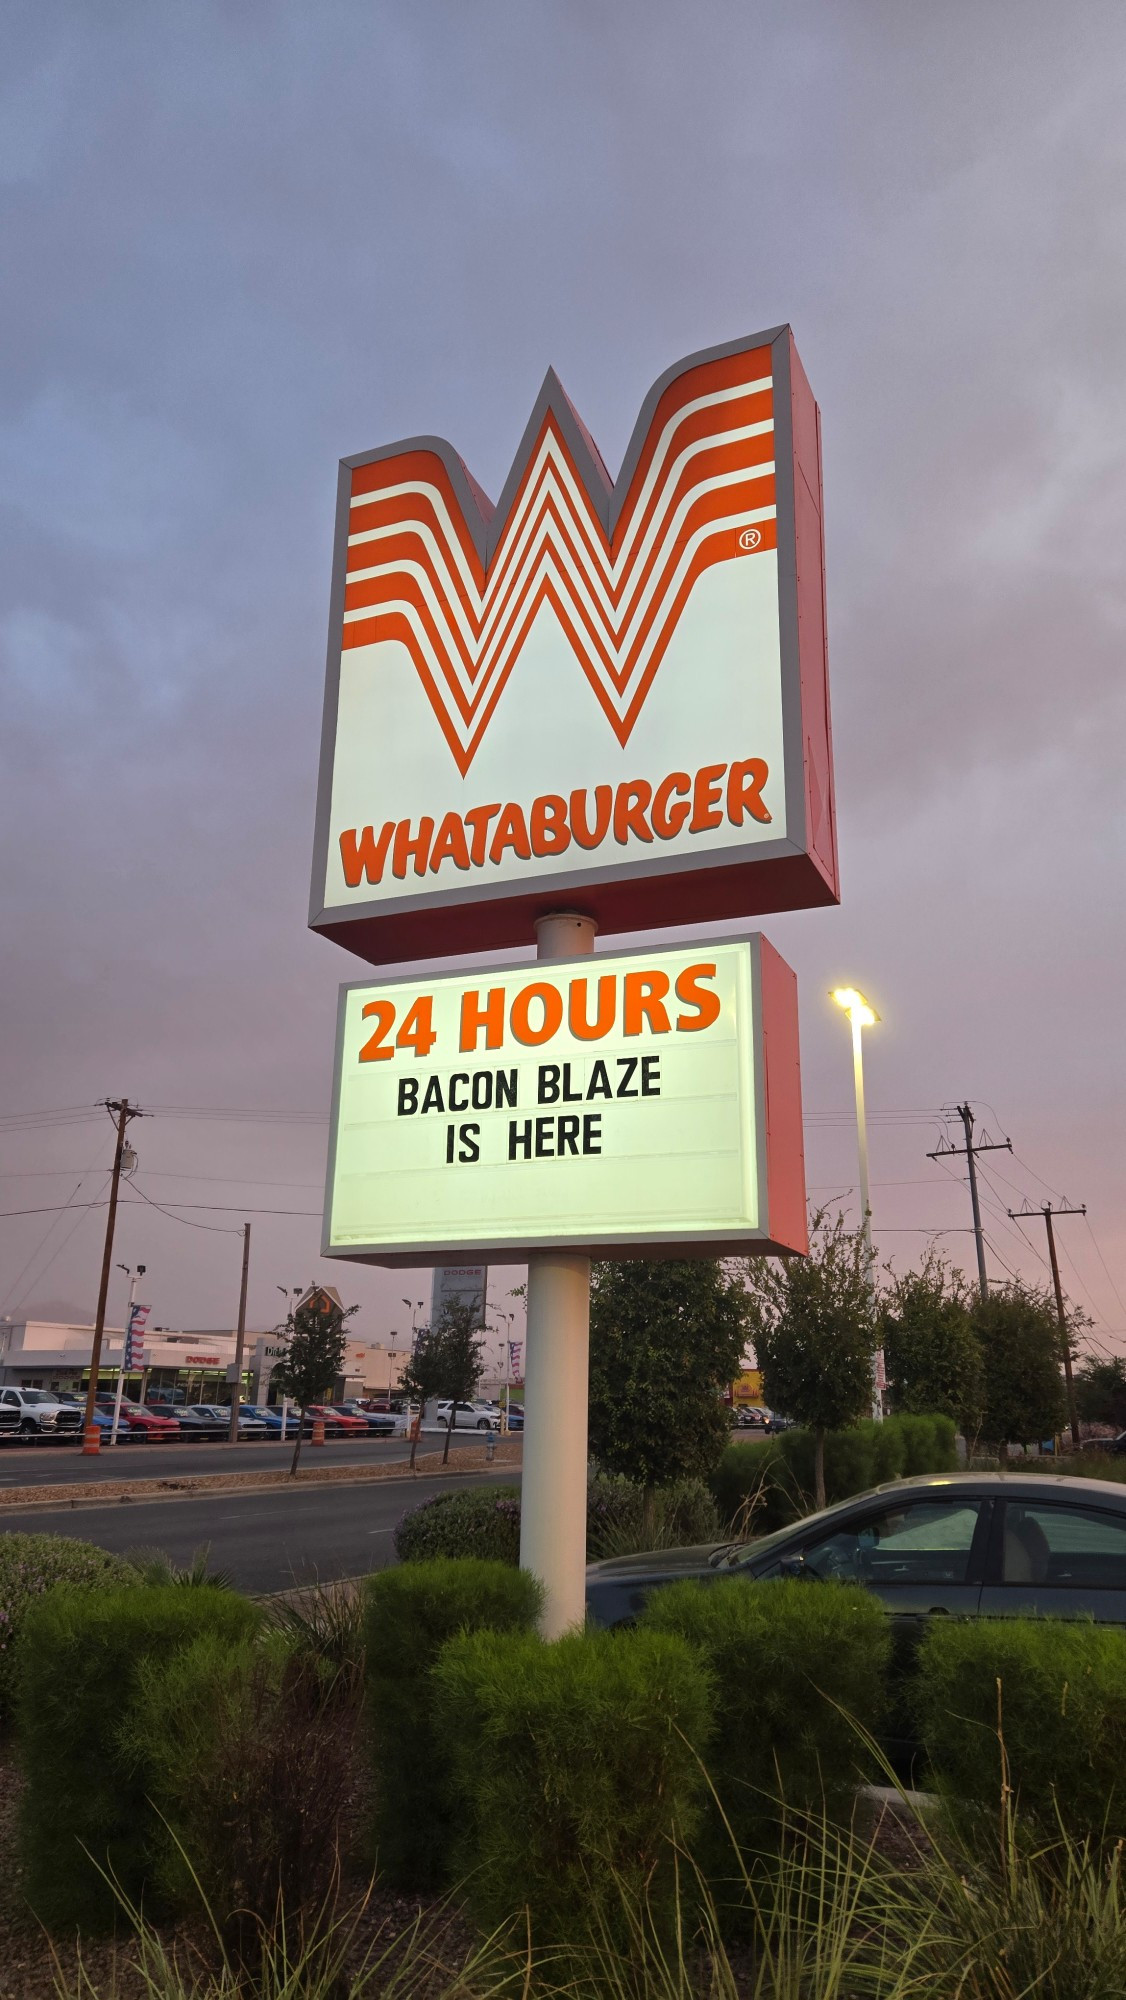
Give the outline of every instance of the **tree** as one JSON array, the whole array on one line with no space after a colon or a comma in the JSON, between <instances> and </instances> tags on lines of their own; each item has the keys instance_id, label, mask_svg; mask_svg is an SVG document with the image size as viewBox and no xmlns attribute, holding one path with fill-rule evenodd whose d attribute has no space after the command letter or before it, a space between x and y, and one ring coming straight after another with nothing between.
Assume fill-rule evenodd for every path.
<instances>
[{"instance_id":1,"label":"tree","mask_svg":"<svg viewBox=\"0 0 1126 2000\"><path fill-rule=\"evenodd\" d=\"M1014 1279L973 1305L973 1325L982 1353L984 1394L983 1435L1005 1451L1010 1443L1024 1444L1054 1435L1064 1425L1065 1405L1061 1376L1060 1331L1054 1303L1049 1296Z\"/></svg>"},{"instance_id":2,"label":"tree","mask_svg":"<svg viewBox=\"0 0 1126 2000\"><path fill-rule=\"evenodd\" d=\"M273 1369L272 1384L294 1402L298 1411L297 1435L290 1475L296 1475L304 1429L305 1412L310 1405L321 1401L329 1393L342 1369L346 1348L345 1320L358 1310L357 1305L344 1309L323 1290L313 1288L288 1317L285 1327L288 1343L285 1359Z\"/></svg>"},{"instance_id":3,"label":"tree","mask_svg":"<svg viewBox=\"0 0 1126 2000\"><path fill-rule=\"evenodd\" d=\"M1074 1375L1078 1414L1085 1422L1110 1424L1119 1430L1126 1429L1126 1365L1120 1357L1104 1361L1087 1358Z\"/></svg>"},{"instance_id":4,"label":"tree","mask_svg":"<svg viewBox=\"0 0 1126 2000\"><path fill-rule=\"evenodd\" d=\"M595 1263L592 1271L589 1431L591 1454L603 1470L624 1475L650 1488L686 1476L705 1476L718 1461L729 1435L729 1419L721 1397L741 1367L747 1339L747 1301L742 1279L711 1260L632 1261Z\"/></svg>"},{"instance_id":5,"label":"tree","mask_svg":"<svg viewBox=\"0 0 1126 2000\"><path fill-rule=\"evenodd\" d=\"M831 1223L823 1210L812 1217L809 1255L769 1261L751 1269L752 1336L768 1404L813 1429L815 1453L815 1504L825 1506L824 1446L826 1430L854 1426L871 1409L873 1361L877 1344L876 1312L863 1231L849 1231L842 1213Z\"/></svg>"},{"instance_id":6,"label":"tree","mask_svg":"<svg viewBox=\"0 0 1126 2000\"><path fill-rule=\"evenodd\" d=\"M479 1302L467 1304L455 1300L445 1303L437 1326L419 1331L410 1360L401 1377L400 1386L412 1400L417 1399L422 1406L432 1397L449 1398L456 1409L457 1402L470 1400L476 1392L482 1371L483 1341L478 1337L485 1331ZM452 1420L446 1431L442 1463L447 1463L453 1426Z\"/></svg>"},{"instance_id":7,"label":"tree","mask_svg":"<svg viewBox=\"0 0 1126 2000\"><path fill-rule=\"evenodd\" d=\"M968 1439L977 1435L981 1423L983 1391L982 1357L972 1318L973 1297L963 1273L931 1249L920 1269L892 1279L883 1296L880 1319L880 1341L884 1350L891 1405L895 1412L914 1414L941 1414L951 1416Z\"/></svg>"}]
</instances>

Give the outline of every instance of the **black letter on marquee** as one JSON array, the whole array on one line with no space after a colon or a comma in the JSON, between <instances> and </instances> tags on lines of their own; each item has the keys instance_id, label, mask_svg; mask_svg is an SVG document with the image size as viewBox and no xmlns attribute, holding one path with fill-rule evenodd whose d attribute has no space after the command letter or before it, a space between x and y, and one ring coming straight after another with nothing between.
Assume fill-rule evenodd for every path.
<instances>
[{"instance_id":1,"label":"black letter on marquee","mask_svg":"<svg viewBox=\"0 0 1126 2000\"><path fill-rule=\"evenodd\" d=\"M412 1115L417 1111L418 1081L416 1077L404 1076L399 1078L398 1091L397 1116Z\"/></svg>"},{"instance_id":2,"label":"black letter on marquee","mask_svg":"<svg viewBox=\"0 0 1126 2000\"><path fill-rule=\"evenodd\" d=\"M517 1158L518 1150L522 1149L525 1159L531 1158L532 1134L532 1120L524 1119L522 1128L514 1121L509 1121L508 1156L509 1161L513 1161Z\"/></svg>"},{"instance_id":3,"label":"black letter on marquee","mask_svg":"<svg viewBox=\"0 0 1126 2000\"><path fill-rule=\"evenodd\" d=\"M647 1055L641 1058L641 1092L642 1096L661 1095L661 1089L659 1067L659 1056Z\"/></svg>"},{"instance_id":4,"label":"black letter on marquee","mask_svg":"<svg viewBox=\"0 0 1126 2000\"><path fill-rule=\"evenodd\" d=\"M585 1114L583 1118L583 1144L582 1149L584 1154L601 1154L601 1113Z\"/></svg>"},{"instance_id":5,"label":"black letter on marquee","mask_svg":"<svg viewBox=\"0 0 1126 2000\"><path fill-rule=\"evenodd\" d=\"M538 1068L538 1081L537 1102L541 1104L557 1102L559 1095L559 1066L550 1064L541 1064Z\"/></svg>"},{"instance_id":6,"label":"black letter on marquee","mask_svg":"<svg viewBox=\"0 0 1126 2000\"><path fill-rule=\"evenodd\" d=\"M591 1079L586 1094L588 1099L599 1097L611 1098L613 1094L605 1062L601 1059L597 1059L594 1064L591 1075Z\"/></svg>"}]
</instances>

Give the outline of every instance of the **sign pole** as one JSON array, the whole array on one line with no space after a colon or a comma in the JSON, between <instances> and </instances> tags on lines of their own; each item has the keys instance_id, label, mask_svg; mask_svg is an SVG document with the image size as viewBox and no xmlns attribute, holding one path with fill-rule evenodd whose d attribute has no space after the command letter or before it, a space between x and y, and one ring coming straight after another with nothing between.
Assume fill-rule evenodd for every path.
<instances>
[{"instance_id":1,"label":"sign pole","mask_svg":"<svg viewBox=\"0 0 1126 2000\"><path fill-rule=\"evenodd\" d=\"M532 1444L524 1453L521 1507L520 1565L540 1578L546 1592L540 1623L541 1635L550 1641L582 1623L585 1616L586 1524L588 1429L590 1257L559 1251L545 1251L529 1255L525 1379L525 1432ZM536 923L538 960L570 959L594 952L595 920L570 912L541 917Z\"/></svg>"}]
</instances>

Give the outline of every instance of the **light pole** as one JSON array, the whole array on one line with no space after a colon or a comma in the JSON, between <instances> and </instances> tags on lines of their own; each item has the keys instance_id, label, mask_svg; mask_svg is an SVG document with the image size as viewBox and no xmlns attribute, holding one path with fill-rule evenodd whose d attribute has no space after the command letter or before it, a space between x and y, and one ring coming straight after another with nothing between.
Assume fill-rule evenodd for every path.
<instances>
[{"instance_id":1,"label":"light pole","mask_svg":"<svg viewBox=\"0 0 1126 2000\"><path fill-rule=\"evenodd\" d=\"M872 1239L863 1067L862 1030L876 1024L880 1019L861 992L851 987L831 989L830 996L847 1015L851 1025L859 1166L860 1198L868 1280L874 1294L874 1255ZM883 1412L880 1382L882 1355L878 1354L873 1363L872 1411L874 1419L882 1418Z\"/></svg>"},{"instance_id":2,"label":"light pole","mask_svg":"<svg viewBox=\"0 0 1126 2000\"><path fill-rule=\"evenodd\" d=\"M118 1437L126 1356L126 1350L130 1343L133 1309L137 1284L140 1277L144 1275L147 1266L140 1264L133 1269L119 1262L118 1266L130 1279L130 1288L116 1389L110 1443L115 1447Z\"/></svg>"},{"instance_id":3,"label":"light pole","mask_svg":"<svg viewBox=\"0 0 1126 2000\"><path fill-rule=\"evenodd\" d=\"M390 1354L389 1363L388 1398L389 1402L392 1395L392 1388L394 1376L394 1361L397 1339L397 1330L391 1330L390 1337Z\"/></svg>"}]
</instances>

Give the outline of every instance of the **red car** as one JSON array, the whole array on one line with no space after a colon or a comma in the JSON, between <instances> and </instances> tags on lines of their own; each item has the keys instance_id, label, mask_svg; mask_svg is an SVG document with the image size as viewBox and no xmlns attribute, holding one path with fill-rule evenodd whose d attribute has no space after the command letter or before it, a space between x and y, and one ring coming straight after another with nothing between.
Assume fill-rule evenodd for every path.
<instances>
[{"instance_id":1,"label":"red car","mask_svg":"<svg viewBox=\"0 0 1126 2000\"><path fill-rule=\"evenodd\" d=\"M174 1418L159 1414L156 1410L123 1399L120 1410L120 1427L126 1427L133 1433L151 1440L180 1439L183 1435L180 1425ZM114 1405L114 1396L97 1396L96 1403L99 1410L112 1417Z\"/></svg>"},{"instance_id":2,"label":"red car","mask_svg":"<svg viewBox=\"0 0 1126 2000\"><path fill-rule=\"evenodd\" d=\"M370 1435L370 1428L365 1419L351 1415L332 1405L309 1405L306 1414L313 1422L324 1420L326 1436L331 1434Z\"/></svg>"}]
</instances>

